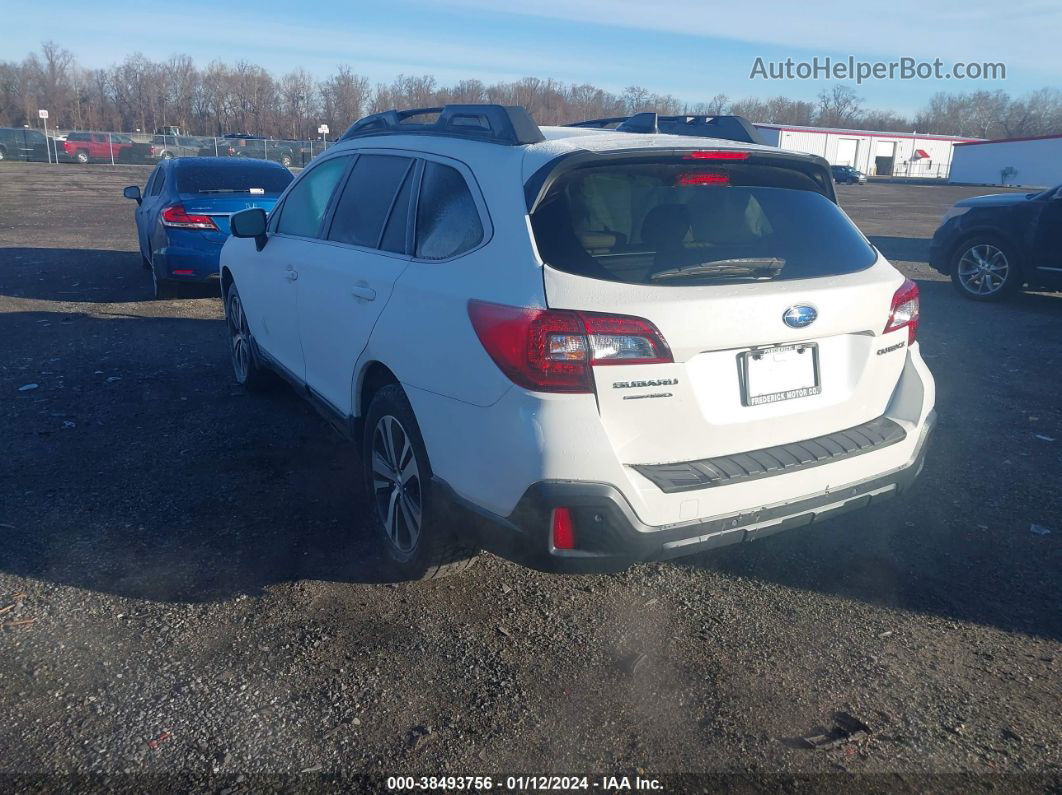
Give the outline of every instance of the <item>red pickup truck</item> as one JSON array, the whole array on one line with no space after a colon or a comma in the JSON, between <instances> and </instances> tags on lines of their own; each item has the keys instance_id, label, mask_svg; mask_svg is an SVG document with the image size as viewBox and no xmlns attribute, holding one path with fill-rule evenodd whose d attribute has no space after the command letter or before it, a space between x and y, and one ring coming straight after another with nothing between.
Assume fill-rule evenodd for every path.
<instances>
[{"instance_id":1,"label":"red pickup truck","mask_svg":"<svg viewBox=\"0 0 1062 795\"><path fill-rule=\"evenodd\" d=\"M79 163L88 163L94 161L105 161L110 162L113 156L114 161L128 162L135 144L128 136L117 134L83 132L70 132L62 146L67 156Z\"/></svg>"}]
</instances>

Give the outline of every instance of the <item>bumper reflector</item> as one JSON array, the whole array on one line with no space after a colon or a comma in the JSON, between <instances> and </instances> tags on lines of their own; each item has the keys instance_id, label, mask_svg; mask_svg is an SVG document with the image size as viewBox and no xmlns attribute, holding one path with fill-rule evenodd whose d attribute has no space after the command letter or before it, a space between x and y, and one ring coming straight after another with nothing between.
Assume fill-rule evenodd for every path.
<instances>
[{"instance_id":1,"label":"bumper reflector","mask_svg":"<svg viewBox=\"0 0 1062 795\"><path fill-rule=\"evenodd\" d=\"M554 548L571 550L575 548L574 532L571 514L568 508L557 508L553 510L552 521L552 539Z\"/></svg>"}]
</instances>

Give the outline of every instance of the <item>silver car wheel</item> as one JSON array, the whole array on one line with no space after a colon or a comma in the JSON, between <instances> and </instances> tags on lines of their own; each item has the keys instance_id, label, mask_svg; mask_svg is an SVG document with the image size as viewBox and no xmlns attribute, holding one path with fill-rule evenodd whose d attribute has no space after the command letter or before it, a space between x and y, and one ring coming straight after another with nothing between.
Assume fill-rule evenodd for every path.
<instances>
[{"instance_id":1,"label":"silver car wheel","mask_svg":"<svg viewBox=\"0 0 1062 795\"><path fill-rule=\"evenodd\" d=\"M415 454L408 434L396 416L386 415L379 419L373 431L371 452L373 501L379 518L392 544L401 554L409 553L415 548L420 535L422 515L422 486L420 473Z\"/></svg>"},{"instance_id":2,"label":"silver car wheel","mask_svg":"<svg viewBox=\"0 0 1062 795\"><path fill-rule=\"evenodd\" d=\"M250 336L242 306L239 296L234 291L229 298L228 305L227 319L230 336L230 346L232 362L235 377L238 383L243 384L247 381L250 373L251 359Z\"/></svg>"},{"instance_id":3,"label":"silver car wheel","mask_svg":"<svg viewBox=\"0 0 1062 795\"><path fill-rule=\"evenodd\" d=\"M957 276L963 288L973 295L986 296L993 295L1002 290L1010 274L1010 265L1004 252L993 244L981 243L969 247L960 258L957 267Z\"/></svg>"}]
</instances>

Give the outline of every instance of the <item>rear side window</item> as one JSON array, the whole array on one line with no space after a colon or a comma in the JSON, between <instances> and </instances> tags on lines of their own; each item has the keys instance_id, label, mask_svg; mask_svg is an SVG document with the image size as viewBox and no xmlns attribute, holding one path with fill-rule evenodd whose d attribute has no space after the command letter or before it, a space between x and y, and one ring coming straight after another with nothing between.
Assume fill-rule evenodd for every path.
<instances>
[{"instance_id":1,"label":"rear side window","mask_svg":"<svg viewBox=\"0 0 1062 795\"><path fill-rule=\"evenodd\" d=\"M155 196L161 193L165 183L165 171L161 168L156 171L150 188L149 195Z\"/></svg>"},{"instance_id":2,"label":"rear side window","mask_svg":"<svg viewBox=\"0 0 1062 795\"><path fill-rule=\"evenodd\" d=\"M425 259L447 259L476 247L483 240L483 228L477 206L465 179L456 169L428 160L425 164L417 213L416 236L416 256Z\"/></svg>"},{"instance_id":3,"label":"rear side window","mask_svg":"<svg viewBox=\"0 0 1062 795\"><path fill-rule=\"evenodd\" d=\"M403 207L395 202L396 196L407 179L413 163L413 159L402 157L370 154L360 156L354 166L336 208L328 238L333 241L374 248L379 246L384 227L394 206L395 217L405 218L408 210L408 192ZM404 251L404 224L403 222L401 246L393 250Z\"/></svg>"},{"instance_id":4,"label":"rear side window","mask_svg":"<svg viewBox=\"0 0 1062 795\"><path fill-rule=\"evenodd\" d=\"M638 284L686 285L808 278L843 274L865 269L875 262L876 253L838 206L820 192L810 178L793 169L749 164L714 166L671 162L605 165L576 170L560 179L533 215L532 224L539 253L549 265L565 271L594 278Z\"/></svg>"},{"instance_id":5,"label":"rear side window","mask_svg":"<svg viewBox=\"0 0 1062 795\"><path fill-rule=\"evenodd\" d=\"M80 133L74 132L67 135L67 140L72 141L91 141L91 136L87 133Z\"/></svg>"},{"instance_id":6,"label":"rear side window","mask_svg":"<svg viewBox=\"0 0 1062 795\"><path fill-rule=\"evenodd\" d=\"M176 184L179 193L251 193L280 194L294 178L286 169L253 164L233 166L203 165L185 163L178 167L176 173Z\"/></svg>"},{"instance_id":7,"label":"rear side window","mask_svg":"<svg viewBox=\"0 0 1062 795\"><path fill-rule=\"evenodd\" d=\"M349 157L337 157L326 161L309 171L301 181L293 187L284 202L277 228L278 233L307 237L317 237L320 231L322 220L332 194L349 161Z\"/></svg>"}]
</instances>

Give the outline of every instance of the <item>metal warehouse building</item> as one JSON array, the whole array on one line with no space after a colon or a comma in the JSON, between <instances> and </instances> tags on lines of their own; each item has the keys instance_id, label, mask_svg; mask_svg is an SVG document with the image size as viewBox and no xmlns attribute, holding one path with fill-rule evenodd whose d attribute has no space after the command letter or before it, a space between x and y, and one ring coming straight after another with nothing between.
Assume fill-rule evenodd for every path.
<instances>
[{"instance_id":1,"label":"metal warehouse building","mask_svg":"<svg viewBox=\"0 0 1062 795\"><path fill-rule=\"evenodd\" d=\"M979 140L952 136L927 135L845 129L755 124L765 142L786 149L814 154L824 157L832 165L850 165L869 175L890 175L947 179L950 170L954 145Z\"/></svg>"},{"instance_id":2,"label":"metal warehouse building","mask_svg":"<svg viewBox=\"0 0 1062 795\"><path fill-rule=\"evenodd\" d=\"M1045 136L978 141L956 145L950 178L951 182L993 185L1016 185L1034 187L1047 187L1062 184L1062 135Z\"/></svg>"}]
</instances>

